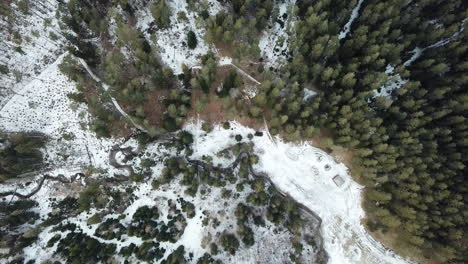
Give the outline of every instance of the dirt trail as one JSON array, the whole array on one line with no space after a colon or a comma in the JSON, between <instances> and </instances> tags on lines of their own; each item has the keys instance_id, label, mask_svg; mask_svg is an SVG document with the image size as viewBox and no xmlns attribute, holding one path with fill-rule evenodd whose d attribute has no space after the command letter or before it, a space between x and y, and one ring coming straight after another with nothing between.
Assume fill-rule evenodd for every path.
<instances>
[{"instance_id":1,"label":"dirt trail","mask_svg":"<svg viewBox=\"0 0 468 264\"><path fill-rule=\"evenodd\" d=\"M116 99L109 94L110 97L113 104L118 111L127 119L133 124L133 126L142 131L146 133L148 132L146 129L136 123L131 117L131 116L126 113L119 104ZM103 89L107 92L108 92L109 88L109 86L103 82L102 82L100 78L95 75L89 67L87 63L81 58L78 58L78 59L82 65L94 80L99 84L100 84Z\"/></svg>"}]
</instances>

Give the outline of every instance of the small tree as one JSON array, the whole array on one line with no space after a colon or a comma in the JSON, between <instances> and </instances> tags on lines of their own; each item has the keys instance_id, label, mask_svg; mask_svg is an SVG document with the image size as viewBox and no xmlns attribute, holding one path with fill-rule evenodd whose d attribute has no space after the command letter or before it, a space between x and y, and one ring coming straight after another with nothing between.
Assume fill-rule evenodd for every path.
<instances>
[{"instance_id":1,"label":"small tree","mask_svg":"<svg viewBox=\"0 0 468 264\"><path fill-rule=\"evenodd\" d=\"M151 13L157 25L162 28L166 28L170 25L170 21L171 11L165 0L160 0L153 4L151 8Z\"/></svg>"},{"instance_id":2,"label":"small tree","mask_svg":"<svg viewBox=\"0 0 468 264\"><path fill-rule=\"evenodd\" d=\"M224 233L221 237L221 244L225 251L229 252L231 255L235 255L236 252L239 247L239 241L234 234L226 233Z\"/></svg>"},{"instance_id":3,"label":"small tree","mask_svg":"<svg viewBox=\"0 0 468 264\"><path fill-rule=\"evenodd\" d=\"M190 49L195 49L197 45L197 39L196 35L193 31L189 31L187 37L187 44Z\"/></svg>"}]
</instances>

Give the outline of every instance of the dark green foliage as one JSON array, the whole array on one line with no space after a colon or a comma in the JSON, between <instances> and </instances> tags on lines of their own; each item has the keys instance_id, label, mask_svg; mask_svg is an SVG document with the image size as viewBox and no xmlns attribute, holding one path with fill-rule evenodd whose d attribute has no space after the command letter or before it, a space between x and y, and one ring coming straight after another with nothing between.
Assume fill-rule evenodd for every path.
<instances>
[{"instance_id":1,"label":"dark green foliage","mask_svg":"<svg viewBox=\"0 0 468 264\"><path fill-rule=\"evenodd\" d=\"M251 228L245 225L238 225L238 234L241 238L242 242L248 247L253 246L255 242L254 238L254 234Z\"/></svg>"},{"instance_id":2,"label":"dark green foliage","mask_svg":"<svg viewBox=\"0 0 468 264\"><path fill-rule=\"evenodd\" d=\"M133 243L132 243L129 245L121 248L120 253L119 251L120 255L121 255L125 257L129 257L139 248Z\"/></svg>"},{"instance_id":3,"label":"dark green foliage","mask_svg":"<svg viewBox=\"0 0 468 264\"><path fill-rule=\"evenodd\" d=\"M191 87L195 89L201 89L204 93L208 94L217 74L217 60L215 56L212 52L210 52L202 57L202 68L199 74L190 80Z\"/></svg>"},{"instance_id":4,"label":"dark green foliage","mask_svg":"<svg viewBox=\"0 0 468 264\"><path fill-rule=\"evenodd\" d=\"M259 54L258 43L260 32L266 25L267 23L273 8L273 1L268 0L264 1L240 1L236 0L234 1L226 0L225 2L229 4L232 8L231 13L229 13L222 11L207 19L207 26L206 39L210 42L217 42L221 41L232 47L234 56L239 57L246 55L258 56Z\"/></svg>"},{"instance_id":5,"label":"dark green foliage","mask_svg":"<svg viewBox=\"0 0 468 264\"><path fill-rule=\"evenodd\" d=\"M247 198L247 202L251 203L254 205L258 206L262 206L268 204L269 200L269 196L268 195L265 191L260 191L262 192L255 193L251 193Z\"/></svg>"},{"instance_id":6,"label":"dark green foliage","mask_svg":"<svg viewBox=\"0 0 468 264\"><path fill-rule=\"evenodd\" d=\"M161 263L164 264L182 264L187 263L187 262L184 256L185 252L184 246L180 246L168 256L167 259L162 261Z\"/></svg>"},{"instance_id":7,"label":"dark green foliage","mask_svg":"<svg viewBox=\"0 0 468 264\"><path fill-rule=\"evenodd\" d=\"M91 183L84 191L80 192L80 194L79 198L77 202L80 210L83 211L87 211L91 208L92 204L96 205L98 201L98 197L101 193L101 191L100 186L96 183Z\"/></svg>"},{"instance_id":8,"label":"dark green foliage","mask_svg":"<svg viewBox=\"0 0 468 264\"><path fill-rule=\"evenodd\" d=\"M0 156L0 181L15 177L21 174L40 169L42 166L43 158L40 149L46 144L47 140L46 136L39 133L20 133L4 134L0 132Z\"/></svg>"},{"instance_id":9,"label":"dark green foliage","mask_svg":"<svg viewBox=\"0 0 468 264\"><path fill-rule=\"evenodd\" d=\"M159 27L164 28L168 27L170 25L170 21L171 11L166 1L167 0L158 0L153 3L153 4L151 8L151 13L156 23Z\"/></svg>"},{"instance_id":10,"label":"dark green foliage","mask_svg":"<svg viewBox=\"0 0 468 264\"><path fill-rule=\"evenodd\" d=\"M219 252L218 247L216 243L211 243L210 246L210 251L211 255L217 255Z\"/></svg>"},{"instance_id":11,"label":"dark green foliage","mask_svg":"<svg viewBox=\"0 0 468 264\"><path fill-rule=\"evenodd\" d=\"M0 65L0 74L7 75L8 75L10 71L9 72L9 67L6 65Z\"/></svg>"},{"instance_id":12,"label":"dark green foliage","mask_svg":"<svg viewBox=\"0 0 468 264\"><path fill-rule=\"evenodd\" d=\"M62 255L66 259L68 263L74 263L78 264L85 263L91 263L104 262L108 260L115 255L116 244L102 244L97 240L86 235L82 233L71 232L64 238L60 241L57 247L56 253Z\"/></svg>"},{"instance_id":13,"label":"dark green foliage","mask_svg":"<svg viewBox=\"0 0 468 264\"><path fill-rule=\"evenodd\" d=\"M32 224L39 218L39 214L31 210L39 204L35 201L29 200L19 200L11 203L0 202L0 212L2 216L0 219L0 227L5 228L15 228L24 224L28 223Z\"/></svg>"},{"instance_id":14,"label":"dark green foliage","mask_svg":"<svg viewBox=\"0 0 468 264\"><path fill-rule=\"evenodd\" d=\"M30 9L30 1L28 0L21 0L17 2L18 9L23 13L26 14L28 14Z\"/></svg>"},{"instance_id":15,"label":"dark green foliage","mask_svg":"<svg viewBox=\"0 0 468 264\"><path fill-rule=\"evenodd\" d=\"M237 88L242 86L243 84L242 78L239 76L235 70L232 70L224 80L221 89L217 90L217 92L218 96L223 97L229 95L229 91L233 88Z\"/></svg>"},{"instance_id":16,"label":"dark green foliage","mask_svg":"<svg viewBox=\"0 0 468 264\"><path fill-rule=\"evenodd\" d=\"M154 160L150 159L142 159L140 165L142 167L146 169L148 169L155 166L156 164L156 162Z\"/></svg>"},{"instance_id":17,"label":"dark green foliage","mask_svg":"<svg viewBox=\"0 0 468 264\"><path fill-rule=\"evenodd\" d=\"M118 219L109 218L98 226L98 227L95 231L95 236L101 237L102 238L106 240L119 239L125 232L125 228L120 222Z\"/></svg>"},{"instance_id":18,"label":"dark green foliage","mask_svg":"<svg viewBox=\"0 0 468 264\"><path fill-rule=\"evenodd\" d=\"M61 235L59 234L57 234L53 236L47 243L47 247L53 247L55 244L56 243L61 239Z\"/></svg>"},{"instance_id":19,"label":"dark green foliage","mask_svg":"<svg viewBox=\"0 0 468 264\"><path fill-rule=\"evenodd\" d=\"M159 215L157 207L152 207L144 206L137 209L137 210L133 216L132 223L128 226L127 231L128 236L136 236L140 237L145 240L148 239L157 239L157 241L168 241L172 243L175 243L183 233L185 229L187 223L185 218L179 211L177 215L171 218L169 222L166 224L162 221L158 222Z\"/></svg>"},{"instance_id":20,"label":"dark green foliage","mask_svg":"<svg viewBox=\"0 0 468 264\"><path fill-rule=\"evenodd\" d=\"M191 49L195 49L197 45L197 38L194 32L193 31L189 31L187 35L187 46Z\"/></svg>"},{"instance_id":21,"label":"dark green foliage","mask_svg":"<svg viewBox=\"0 0 468 264\"><path fill-rule=\"evenodd\" d=\"M225 232L221 235L220 239L221 247L222 245L223 249L232 255L236 255L235 254L239 247L239 241L234 234L233 234Z\"/></svg>"},{"instance_id":22,"label":"dark green foliage","mask_svg":"<svg viewBox=\"0 0 468 264\"><path fill-rule=\"evenodd\" d=\"M196 215L195 206L191 203L181 198L180 200L181 206L182 211L185 212L188 218L192 218Z\"/></svg>"},{"instance_id":23,"label":"dark green foliage","mask_svg":"<svg viewBox=\"0 0 468 264\"><path fill-rule=\"evenodd\" d=\"M210 254L206 253L203 256L198 259L197 264L208 264L215 263L215 261Z\"/></svg>"},{"instance_id":24,"label":"dark green foliage","mask_svg":"<svg viewBox=\"0 0 468 264\"><path fill-rule=\"evenodd\" d=\"M166 250L164 248L160 248L159 245L161 244L154 242L144 242L138 249L135 253L136 257L140 260L148 262L159 260L163 257Z\"/></svg>"},{"instance_id":25,"label":"dark green foliage","mask_svg":"<svg viewBox=\"0 0 468 264\"><path fill-rule=\"evenodd\" d=\"M141 206L143 207L139 207L135 212L132 219L133 222L140 222L144 221L155 220L159 218L159 212L157 207L156 206L152 207L146 206Z\"/></svg>"}]
</instances>

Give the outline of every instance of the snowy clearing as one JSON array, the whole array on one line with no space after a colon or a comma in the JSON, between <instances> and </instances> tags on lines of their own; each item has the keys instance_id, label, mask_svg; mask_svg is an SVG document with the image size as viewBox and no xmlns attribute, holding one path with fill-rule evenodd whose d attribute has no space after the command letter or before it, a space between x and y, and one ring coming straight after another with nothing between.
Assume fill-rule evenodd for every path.
<instances>
[{"instance_id":1,"label":"snowy clearing","mask_svg":"<svg viewBox=\"0 0 468 264\"><path fill-rule=\"evenodd\" d=\"M278 17L272 17L268 26L268 29L264 31L259 42L260 53L266 66L276 68L285 63L289 56L290 51L289 48L291 35L293 35L294 26L297 18L294 14L293 9L295 6L296 0L288 0L286 1L282 1L275 6L278 11Z\"/></svg>"},{"instance_id":2,"label":"snowy clearing","mask_svg":"<svg viewBox=\"0 0 468 264\"><path fill-rule=\"evenodd\" d=\"M204 40L205 29L201 24L200 17L196 14L188 9L186 1L176 0L168 1L168 4L171 9L172 14L170 18L171 22L167 29L160 29L153 25L152 26L153 18L148 7L137 11L139 19L136 26L143 32L148 40L152 39L150 31L155 30L154 34L161 60L177 74L182 73L182 65L184 64L190 67L200 64L200 57L209 51L209 47ZM187 47L187 35L189 31L193 31L196 35L198 44L194 50ZM219 2L212 0L209 3L209 12L213 15L220 11L221 7ZM187 20L184 20L178 17L178 13L185 13Z\"/></svg>"},{"instance_id":3,"label":"snowy clearing","mask_svg":"<svg viewBox=\"0 0 468 264\"><path fill-rule=\"evenodd\" d=\"M266 172L279 189L291 195L297 201L305 205L318 214L322 219L322 233L325 248L330 257L329 264L368 263L384 263L395 264L412 263L396 255L391 251L386 249L378 242L371 238L361 223L364 213L361 206L362 192L362 187L353 181L344 165L336 162L333 158L324 152L307 144L299 144L285 143L278 136L273 141L265 134L263 137L254 137L255 153L260 156L260 163L256 166L256 170ZM229 138L236 134L245 135L256 131L231 121L231 130L225 130L220 126L216 126L213 132L209 134L204 138L200 139L200 135L204 133L201 129L200 124L191 124L186 127L195 137L195 151L194 155L199 157L220 151L229 143ZM334 183L333 178L336 174L340 176L346 181L340 188ZM196 147L199 143L203 148Z\"/></svg>"}]
</instances>

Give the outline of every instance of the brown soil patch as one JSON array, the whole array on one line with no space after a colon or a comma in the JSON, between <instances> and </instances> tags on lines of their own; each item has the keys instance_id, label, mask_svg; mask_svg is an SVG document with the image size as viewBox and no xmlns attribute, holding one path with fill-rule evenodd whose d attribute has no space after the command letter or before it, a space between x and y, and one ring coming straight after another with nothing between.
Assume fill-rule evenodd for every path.
<instances>
[{"instance_id":1,"label":"brown soil patch","mask_svg":"<svg viewBox=\"0 0 468 264\"><path fill-rule=\"evenodd\" d=\"M143 107L144 107L145 115L151 125L162 126L163 122L163 117L166 107L162 101L169 95L169 90L165 89L161 90L155 89L156 90L146 93L146 102Z\"/></svg>"},{"instance_id":2,"label":"brown soil patch","mask_svg":"<svg viewBox=\"0 0 468 264\"><path fill-rule=\"evenodd\" d=\"M235 59L233 56L230 46L221 41L214 44L218 51L220 57L229 57L233 59L233 63L247 73L260 82L262 82L263 78L262 74L258 72L258 68L262 63L260 62L255 58L248 56L243 56L241 60ZM247 78L243 77L245 78L243 79L249 79ZM251 80L248 81L252 82Z\"/></svg>"},{"instance_id":3,"label":"brown soil patch","mask_svg":"<svg viewBox=\"0 0 468 264\"><path fill-rule=\"evenodd\" d=\"M213 123L220 123L231 120L237 121L243 125L256 129L263 127L263 123L261 120L249 117L243 110L239 111L238 109L239 107L233 104L232 100L228 98L220 98L213 93L207 96L206 100L206 104L204 108L200 111L196 112L195 104L201 100L200 98L204 96L202 91L198 90L192 92L192 110L188 113L187 120L199 119Z\"/></svg>"}]
</instances>

